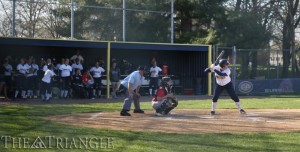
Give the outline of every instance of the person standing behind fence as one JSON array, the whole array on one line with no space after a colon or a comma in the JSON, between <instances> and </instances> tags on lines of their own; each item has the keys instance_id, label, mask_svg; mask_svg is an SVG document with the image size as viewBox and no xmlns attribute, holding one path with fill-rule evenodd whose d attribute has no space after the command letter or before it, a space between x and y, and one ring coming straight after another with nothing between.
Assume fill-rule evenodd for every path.
<instances>
[{"instance_id":1,"label":"person standing behind fence","mask_svg":"<svg viewBox=\"0 0 300 152\"><path fill-rule=\"evenodd\" d=\"M150 69L150 78L149 89L149 93L151 96L156 94L156 90L158 89L158 85L159 73L160 71L161 73L162 69L158 67L156 61L153 61L152 64L153 65Z\"/></svg>"},{"instance_id":2,"label":"person standing behind fence","mask_svg":"<svg viewBox=\"0 0 300 152\"><path fill-rule=\"evenodd\" d=\"M101 96L101 91L102 83L102 79L101 77L103 72L105 72L105 70L101 67L99 66L99 62L96 62L95 66L90 69L90 71L93 75L94 83L93 93L94 97L97 97L96 92L97 91L99 99Z\"/></svg>"},{"instance_id":3,"label":"person standing behind fence","mask_svg":"<svg viewBox=\"0 0 300 152\"><path fill-rule=\"evenodd\" d=\"M53 76L55 76L55 73L53 71L54 67L51 63L49 66L48 64L47 70L46 70L44 75L42 79L41 88L41 95L42 101L50 101L51 93L51 81Z\"/></svg>"},{"instance_id":4,"label":"person standing behind fence","mask_svg":"<svg viewBox=\"0 0 300 152\"><path fill-rule=\"evenodd\" d=\"M17 98L20 91L21 93L21 95L24 100L26 97L26 93L25 95L26 91L25 92L26 88L26 82L27 84L26 74L28 73L28 69L26 68L24 59L22 58L21 57L20 62L17 66L17 87L15 92L15 96L13 97Z\"/></svg>"},{"instance_id":5,"label":"person standing behind fence","mask_svg":"<svg viewBox=\"0 0 300 152\"><path fill-rule=\"evenodd\" d=\"M71 76L72 68L69 64L69 59L66 58L65 61L65 63L61 65L59 69L60 69L61 73L61 84L62 82L61 91L61 98L65 98L66 99L68 95L69 88Z\"/></svg>"},{"instance_id":6,"label":"person standing behind fence","mask_svg":"<svg viewBox=\"0 0 300 152\"><path fill-rule=\"evenodd\" d=\"M120 84L120 70L117 66L117 64L118 63L114 62L113 61L112 66L110 70L110 79L112 86L112 98L115 98L113 99L117 98L116 92Z\"/></svg>"},{"instance_id":7,"label":"person standing behind fence","mask_svg":"<svg viewBox=\"0 0 300 152\"><path fill-rule=\"evenodd\" d=\"M141 66L139 67L138 67L137 71L132 72L131 74L126 77L122 82L121 80L121 86L120 84L119 90L124 90L125 92L125 97L123 107L120 113L121 116L131 116L129 112L131 108L132 101L134 102L135 110L134 108L134 113L144 113L144 111L140 109L140 100L139 102L140 95L139 93L140 87L144 78L144 73L146 69L146 68ZM135 89L135 93L134 91Z\"/></svg>"}]
</instances>

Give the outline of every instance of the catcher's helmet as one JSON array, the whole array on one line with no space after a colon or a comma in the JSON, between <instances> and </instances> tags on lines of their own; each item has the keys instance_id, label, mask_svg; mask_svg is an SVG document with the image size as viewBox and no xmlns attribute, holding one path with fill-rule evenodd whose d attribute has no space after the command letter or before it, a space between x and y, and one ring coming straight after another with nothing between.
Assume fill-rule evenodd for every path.
<instances>
[{"instance_id":1,"label":"catcher's helmet","mask_svg":"<svg viewBox=\"0 0 300 152\"><path fill-rule=\"evenodd\" d=\"M219 66L222 68L226 67L225 66L225 65L229 65L229 63L227 59L221 59L219 62Z\"/></svg>"},{"instance_id":2,"label":"catcher's helmet","mask_svg":"<svg viewBox=\"0 0 300 152\"><path fill-rule=\"evenodd\" d=\"M161 84L161 85L165 87L173 84L173 83L170 77L162 77Z\"/></svg>"}]
</instances>

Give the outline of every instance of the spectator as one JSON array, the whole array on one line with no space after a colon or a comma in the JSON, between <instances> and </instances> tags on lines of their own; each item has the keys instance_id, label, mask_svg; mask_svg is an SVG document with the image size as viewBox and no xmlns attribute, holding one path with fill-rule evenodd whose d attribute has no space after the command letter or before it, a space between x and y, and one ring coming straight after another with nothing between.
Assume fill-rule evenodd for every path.
<instances>
[{"instance_id":1,"label":"spectator","mask_svg":"<svg viewBox=\"0 0 300 152\"><path fill-rule=\"evenodd\" d=\"M66 58L64 64L60 66L61 76L62 87L61 88L61 98L65 98L66 99L68 95L69 88L71 76L72 68L69 64L69 59Z\"/></svg>"},{"instance_id":2,"label":"spectator","mask_svg":"<svg viewBox=\"0 0 300 152\"><path fill-rule=\"evenodd\" d=\"M51 93L51 81L53 76L55 76L55 73L53 71L54 67L51 63L49 66L48 64L47 71L46 69L43 79L42 77L41 92L41 96L43 101L50 101Z\"/></svg>"},{"instance_id":3,"label":"spectator","mask_svg":"<svg viewBox=\"0 0 300 152\"><path fill-rule=\"evenodd\" d=\"M83 83L85 88L87 89L88 93L89 99L95 99L94 95L93 97L93 92L94 80L92 76L89 71L90 70L86 70L82 76L82 81Z\"/></svg>"},{"instance_id":4,"label":"spectator","mask_svg":"<svg viewBox=\"0 0 300 152\"><path fill-rule=\"evenodd\" d=\"M83 69L83 67L81 63L80 63L78 58L76 58L75 61L76 62L72 64L72 67L73 71L72 75L74 75L76 70L79 69L80 71L79 71L81 75L81 72Z\"/></svg>"},{"instance_id":5,"label":"spectator","mask_svg":"<svg viewBox=\"0 0 300 152\"><path fill-rule=\"evenodd\" d=\"M110 70L110 79L112 86L112 98L117 98L116 93L117 90L120 84L120 70L117 66L117 64L118 63L114 62L113 61L112 66Z\"/></svg>"},{"instance_id":6,"label":"spectator","mask_svg":"<svg viewBox=\"0 0 300 152\"><path fill-rule=\"evenodd\" d=\"M105 71L101 66L100 68L99 62L96 62L95 67L92 67L90 70L90 71L93 75L94 83L95 81L94 86L93 94L96 98L96 91L98 92L98 96L100 99L101 95L102 79L101 77L103 72L105 72Z\"/></svg>"},{"instance_id":7,"label":"spectator","mask_svg":"<svg viewBox=\"0 0 300 152\"><path fill-rule=\"evenodd\" d=\"M74 60L79 59L79 62L82 64L84 61L84 59L81 55L79 50L77 50L76 54L71 57L70 59L74 64L75 62L76 61Z\"/></svg>"}]
</instances>

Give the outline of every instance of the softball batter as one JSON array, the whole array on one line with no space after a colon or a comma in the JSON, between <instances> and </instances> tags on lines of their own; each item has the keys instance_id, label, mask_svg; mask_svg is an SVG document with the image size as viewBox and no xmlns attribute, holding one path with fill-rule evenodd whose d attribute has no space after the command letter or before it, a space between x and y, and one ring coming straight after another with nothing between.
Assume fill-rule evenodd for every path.
<instances>
[{"instance_id":1,"label":"softball batter","mask_svg":"<svg viewBox=\"0 0 300 152\"><path fill-rule=\"evenodd\" d=\"M218 66L216 66L213 64L210 66L211 70L211 71L215 72L215 76L217 84L215 89L214 92L212 100L212 106L211 115L215 115L216 114L215 111L217 105L217 101L218 101L220 95L224 89L228 92L232 100L234 100L236 105L238 108L241 114L246 114L246 112L242 109L240 101L234 90L233 85L231 81L230 75L231 71L228 66L229 64L227 60L225 59L221 59Z\"/></svg>"}]
</instances>

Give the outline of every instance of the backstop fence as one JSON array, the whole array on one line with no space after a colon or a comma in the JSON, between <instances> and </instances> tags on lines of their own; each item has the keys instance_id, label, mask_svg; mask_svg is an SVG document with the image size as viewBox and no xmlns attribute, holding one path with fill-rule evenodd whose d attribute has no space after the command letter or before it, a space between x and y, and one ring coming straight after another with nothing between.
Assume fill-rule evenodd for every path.
<instances>
[{"instance_id":1,"label":"backstop fence","mask_svg":"<svg viewBox=\"0 0 300 152\"><path fill-rule=\"evenodd\" d=\"M292 50L288 49L241 49L233 47L221 47L215 46L213 52L213 60L222 50L226 51L222 57L228 59L231 65L231 77L234 83L235 88L239 94L250 94L254 95L261 94L272 94L291 93L295 93L300 92L300 87L297 85L300 81L300 69L299 71L300 64L299 59L300 55L300 51L295 50L295 57L292 56ZM290 55L287 57L289 61L285 66L284 61L284 54Z\"/></svg>"},{"instance_id":2,"label":"backstop fence","mask_svg":"<svg viewBox=\"0 0 300 152\"><path fill-rule=\"evenodd\" d=\"M172 18L170 14L171 10L171 0L163 0L155 1L149 0L145 1L141 4L135 3L135 1L129 0L113 0L91 1L69 0L0 0L0 36L5 37L45 38L50 39L65 39L88 40L123 41L148 42L170 42L170 35L172 34L171 23Z\"/></svg>"}]
</instances>

